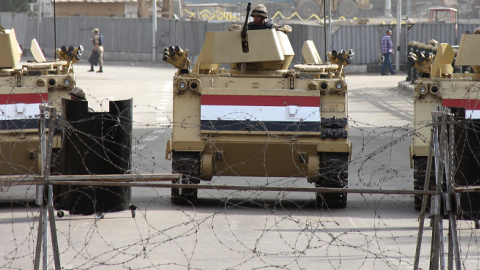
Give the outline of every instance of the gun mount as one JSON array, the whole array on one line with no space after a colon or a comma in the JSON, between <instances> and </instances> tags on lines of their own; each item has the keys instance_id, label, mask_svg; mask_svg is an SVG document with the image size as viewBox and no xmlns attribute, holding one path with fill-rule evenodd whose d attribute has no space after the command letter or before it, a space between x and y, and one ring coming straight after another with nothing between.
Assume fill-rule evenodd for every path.
<instances>
[{"instance_id":1,"label":"gun mount","mask_svg":"<svg viewBox=\"0 0 480 270\"><path fill-rule=\"evenodd\" d=\"M78 46L79 47L69 46L68 49L65 45L60 48L56 49L57 56L58 56L60 60L67 61L67 64L70 65L80 60L84 49L82 45Z\"/></svg>"},{"instance_id":2,"label":"gun mount","mask_svg":"<svg viewBox=\"0 0 480 270\"><path fill-rule=\"evenodd\" d=\"M414 54L411 51L408 56L408 63L416 69L417 69L420 74L421 74L421 77L430 77L431 73L431 66L434 60L435 57L436 56L428 52L423 52L419 51Z\"/></svg>"},{"instance_id":3,"label":"gun mount","mask_svg":"<svg viewBox=\"0 0 480 270\"><path fill-rule=\"evenodd\" d=\"M187 50L183 50L178 46L172 47L174 46L170 46L170 47L164 49L163 57L162 59L167 62L171 64L175 67L178 68L178 73L182 74L184 73L188 73L189 71L190 61L188 58L188 48Z\"/></svg>"}]
</instances>

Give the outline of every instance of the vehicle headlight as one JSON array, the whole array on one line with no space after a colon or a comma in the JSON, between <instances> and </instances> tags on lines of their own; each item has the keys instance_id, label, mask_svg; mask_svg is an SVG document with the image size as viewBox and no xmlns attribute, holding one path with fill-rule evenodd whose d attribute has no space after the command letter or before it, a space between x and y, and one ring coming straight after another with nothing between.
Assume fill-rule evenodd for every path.
<instances>
[{"instance_id":1,"label":"vehicle headlight","mask_svg":"<svg viewBox=\"0 0 480 270\"><path fill-rule=\"evenodd\" d=\"M419 93L423 95L427 93L427 87L424 85L423 85L419 87Z\"/></svg>"},{"instance_id":2,"label":"vehicle headlight","mask_svg":"<svg viewBox=\"0 0 480 270\"><path fill-rule=\"evenodd\" d=\"M311 90L316 90L317 88L317 83L313 81L310 81L308 84L308 89Z\"/></svg>"},{"instance_id":3,"label":"vehicle headlight","mask_svg":"<svg viewBox=\"0 0 480 270\"><path fill-rule=\"evenodd\" d=\"M63 82L63 83L65 86L69 86L71 84L71 80L69 78L65 78Z\"/></svg>"},{"instance_id":4,"label":"vehicle headlight","mask_svg":"<svg viewBox=\"0 0 480 270\"><path fill-rule=\"evenodd\" d=\"M55 86L57 82L55 79L52 78L48 80L48 85L51 86Z\"/></svg>"},{"instance_id":5,"label":"vehicle headlight","mask_svg":"<svg viewBox=\"0 0 480 270\"><path fill-rule=\"evenodd\" d=\"M180 90L184 90L187 88L187 84L188 85L186 81L182 80L178 83L178 89Z\"/></svg>"},{"instance_id":6,"label":"vehicle headlight","mask_svg":"<svg viewBox=\"0 0 480 270\"><path fill-rule=\"evenodd\" d=\"M194 80L189 81L189 88L194 91L195 91L199 90L201 85L201 81L197 79L192 79Z\"/></svg>"},{"instance_id":7,"label":"vehicle headlight","mask_svg":"<svg viewBox=\"0 0 480 270\"><path fill-rule=\"evenodd\" d=\"M430 87L430 91L433 95L437 95L439 93L440 89L438 86L439 85L433 85Z\"/></svg>"},{"instance_id":8,"label":"vehicle headlight","mask_svg":"<svg viewBox=\"0 0 480 270\"><path fill-rule=\"evenodd\" d=\"M343 87L343 83L339 82L338 82L335 84L336 90L341 90Z\"/></svg>"},{"instance_id":9,"label":"vehicle headlight","mask_svg":"<svg viewBox=\"0 0 480 270\"><path fill-rule=\"evenodd\" d=\"M36 81L37 87L44 87L46 84L45 80L43 79L39 79Z\"/></svg>"}]
</instances>

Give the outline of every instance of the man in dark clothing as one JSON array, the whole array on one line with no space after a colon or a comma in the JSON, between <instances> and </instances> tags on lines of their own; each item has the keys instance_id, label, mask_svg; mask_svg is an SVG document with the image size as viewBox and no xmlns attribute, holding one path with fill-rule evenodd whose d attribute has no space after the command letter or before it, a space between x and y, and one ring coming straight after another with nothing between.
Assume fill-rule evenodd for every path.
<instances>
[{"instance_id":1,"label":"man in dark clothing","mask_svg":"<svg viewBox=\"0 0 480 270\"><path fill-rule=\"evenodd\" d=\"M100 34L98 28L96 28L92 31L93 35L93 39L90 40L93 42L94 50L96 52L99 54L98 65L99 63L99 69L96 73L103 73L103 55L104 51L103 40L103 35ZM91 72L94 72L94 66L95 65L91 64L91 69L87 71Z\"/></svg>"},{"instance_id":2,"label":"man in dark clothing","mask_svg":"<svg viewBox=\"0 0 480 270\"><path fill-rule=\"evenodd\" d=\"M259 4L253 9L251 15L254 19L254 21L249 23L248 26L248 30L257 30L272 29L274 23L266 21L268 17L267 11L266 7L262 4Z\"/></svg>"},{"instance_id":3,"label":"man in dark clothing","mask_svg":"<svg viewBox=\"0 0 480 270\"><path fill-rule=\"evenodd\" d=\"M259 4L253 8L251 15L254 19L254 21L249 23L248 26L248 30L255 30L276 29L277 31L281 31L285 33L289 33L292 32L292 28L288 25L277 25L271 22L266 20L268 17L268 15L266 7L262 4ZM241 30L241 26L239 26L240 29L233 28L228 30Z\"/></svg>"}]
</instances>

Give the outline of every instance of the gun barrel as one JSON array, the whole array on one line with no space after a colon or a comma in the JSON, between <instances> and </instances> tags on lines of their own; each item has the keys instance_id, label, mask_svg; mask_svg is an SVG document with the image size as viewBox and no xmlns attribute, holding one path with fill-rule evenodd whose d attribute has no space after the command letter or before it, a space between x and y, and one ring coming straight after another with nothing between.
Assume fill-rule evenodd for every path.
<instances>
[{"instance_id":1,"label":"gun barrel","mask_svg":"<svg viewBox=\"0 0 480 270\"><path fill-rule=\"evenodd\" d=\"M242 39L246 39L248 35L248 31L247 33L248 27L248 19L251 8L251 3L249 2L247 6L247 13L245 19L244 26L242 30L241 35Z\"/></svg>"}]
</instances>

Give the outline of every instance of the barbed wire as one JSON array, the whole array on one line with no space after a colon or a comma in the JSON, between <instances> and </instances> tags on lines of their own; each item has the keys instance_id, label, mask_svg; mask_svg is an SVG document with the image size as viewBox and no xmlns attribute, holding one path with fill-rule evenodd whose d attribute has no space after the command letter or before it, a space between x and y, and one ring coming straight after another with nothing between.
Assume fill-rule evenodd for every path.
<instances>
[{"instance_id":1,"label":"barbed wire","mask_svg":"<svg viewBox=\"0 0 480 270\"><path fill-rule=\"evenodd\" d=\"M171 197L170 188L132 188L132 194L116 194L106 187L97 187L95 192L119 197L139 209L130 211L106 212L103 218L75 213L84 201L72 201L72 213L56 220L61 262L64 269L321 269L412 269L419 214L413 207L413 196L386 194L348 194L347 209L323 207L315 202L315 193L227 190L201 190L196 204L175 205L170 202ZM58 135L64 143L71 143L83 162L76 165L94 175L85 160L93 156L128 174L172 173L172 162L164 159L165 146L173 127L181 127L188 133L193 128L186 119L174 123L170 112L151 105L135 105L112 117L96 112L81 120L71 121L59 118L57 123ZM351 158L348 162L348 187L361 186L370 189L414 189L413 170L410 166L408 148L413 137L427 144L429 140L419 130L432 128L432 121L422 121L401 126L376 126L351 117L347 119L353 147ZM0 269L29 269L33 263L38 230L39 208L35 203L35 186L17 187L13 181L4 181L0 186L3 201L0 205L0 230L3 244L0 248ZM308 169L296 165L298 172L287 177L246 177L242 165L261 157L262 163L256 165L267 169L269 160L267 154L278 133L269 131L266 124L256 120L256 127L266 139L264 147L252 148L247 158L239 162L231 162L224 156L225 168L217 172L231 171L232 177L216 176L210 181L201 181L200 185L236 185L278 187L313 187L307 181ZM38 148L38 130L24 130L19 124L2 131L0 166L10 168L11 173L26 176L38 174L38 157L29 165L24 165L22 159L16 159L19 151L24 151L18 134L32 132L30 148ZM469 167L479 166L477 122L471 119L457 119L456 124L458 137L466 140L458 144L458 162L467 154L471 156ZM477 269L480 261L477 232L473 223L458 221L462 266L466 269ZM140 108L147 108L165 119L154 124L132 121L133 129L123 123L129 119L122 112ZM114 128L109 128L100 136L75 128L76 124L116 121ZM285 162L298 163L299 142L284 139ZM80 193L94 205L99 199L87 192L94 187L74 188L54 194L58 198ZM470 198L471 207L465 210L463 216L477 217L478 193L469 193L465 198ZM121 131L133 138L131 145L123 145L113 138ZM429 263L430 250L423 248L420 264L425 270ZM125 147L130 154L125 158L106 146ZM222 150L212 135L206 144L207 149ZM109 110L102 100L89 99L99 104L102 112ZM128 163L130 167L122 169L112 158ZM326 166L322 172L336 171L337 166ZM66 155L58 154L58 163L65 162ZM466 184L477 184L477 178ZM11 135L13 139L8 141L4 138ZM51 255L48 261L53 268ZM2 118L5 122L14 119ZM189 118L200 118L198 114ZM210 129L210 135L217 133ZM458 174L465 173L458 168Z\"/></svg>"}]
</instances>

